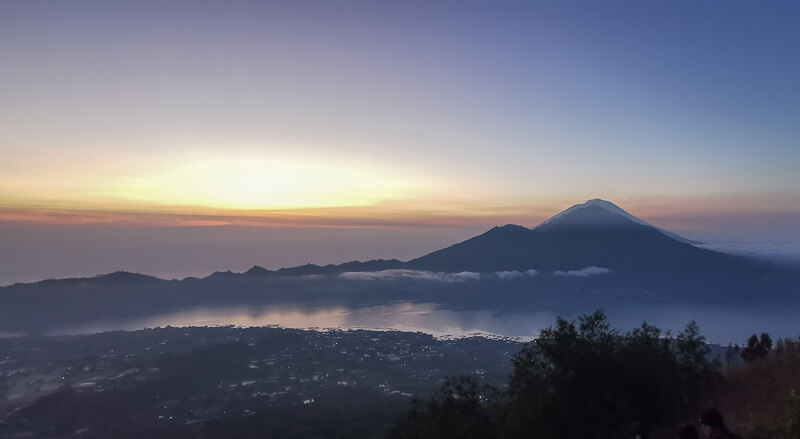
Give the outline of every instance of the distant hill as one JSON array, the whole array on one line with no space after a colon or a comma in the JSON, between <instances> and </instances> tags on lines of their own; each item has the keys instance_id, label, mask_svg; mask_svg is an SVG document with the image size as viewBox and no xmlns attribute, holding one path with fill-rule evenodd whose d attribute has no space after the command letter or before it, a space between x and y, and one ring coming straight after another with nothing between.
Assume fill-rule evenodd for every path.
<instances>
[{"instance_id":1,"label":"distant hill","mask_svg":"<svg viewBox=\"0 0 800 439\"><path fill-rule=\"evenodd\" d=\"M781 283L788 274L793 279L798 279L798 271L764 262L696 247L696 242L650 224L632 215L609 201L594 199L570 207L531 229L512 224L496 227L478 236L406 262L395 259L387 260L355 261L322 266L313 264L269 270L257 265L242 273L216 272L201 280L218 282L234 279L260 279L320 275L336 275L347 272L375 272L400 269L439 272L471 272L482 273L535 270L543 274L566 273L610 273L615 277L612 287L635 286L667 287L690 292L701 286L715 290L726 288L760 293ZM137 285L159 280L147 275L119 272L90 278L51 280L30 284L48 288L54 285L97 284ZM192 283L202 279L186 278ZM580 272L588 268L595 271Z\"/></svg>"}]
</instances>

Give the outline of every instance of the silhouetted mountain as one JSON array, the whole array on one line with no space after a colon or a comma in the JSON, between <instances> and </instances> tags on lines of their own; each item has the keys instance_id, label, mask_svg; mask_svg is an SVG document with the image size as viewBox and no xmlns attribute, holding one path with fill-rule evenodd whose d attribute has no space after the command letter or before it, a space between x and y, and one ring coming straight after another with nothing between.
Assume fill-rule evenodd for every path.
<instances>
[{"instance_id":1,"label":"silhouetted mountain","mask_svg":"<svg viewBox=\"0 0 800 439\"><path fill-rule=\"evenodd\" d=\"M595 308L614 304L628 306L638 303L679 303L730 304L798 303L799 270L699 248L640 220L604 200L592 200L564 211L532 229L510 224L495 228L465 241L406 262L395 260L353 261L336 265L307 265L270 270L256 265L243 273L217 272L207 277L168 281L141 274L120 272L94 277L54 280L0 287L0 331L33 331L82 324L94 320L141 316L201 307L296 305L353 307L402 301L433 302L447 307L497 310L556 309L568 312L581 307ZM385 272L366 276L362 274L341 276L345 272Z\"/></svg>"},{"instance_id":2,"label":"silhouetted mountain","mask_svg":"<svg viewBox=\"0 0 800 439\"><path fill-rule=\"evenodd\" d=\"M600 267L629 280L633 278L661 279L736 278L745 280L755 274L764 275L765 266L773 278L775 267L769 264L696 247L689 240L646 223L608 201L596 199L570 207L532 229L512 224L495 227L483 234L407 262L392 260L353 261L341 264L318 265L313 264L270 270L256 265L243 273L228 271L214 273L202 280L278 278L290 276L333 275L349 272L370 272L397 269L411 269L441 272L489 272L533 269L545 273L577 271L590 267ZM42 281L68 284L130 283L159 281L159 279L141 274L119 272L90 278ZM199 279L185 279L194 282Z\"/></svg>"},{"instance_id":3,"label":"silhouetted mountain","mask_svg":"<svg viewBox=\"0 0 800 439\"><path fill-rule=\"evenodd\" d=\"M362 262L363 261L352 261L340 264L330 264L323 266L309 263L304 265L292 267L282 268L275 270L269 270L257 265L255 265L243 273L238 273L230 271L216 272L207 277L217 279L227 277L244 277L251 278L270 277L293 276L327 275L338 274L351 271L377 271L403 268L405 263L396 259L388 260L379 259Z\"/></svg>"},{"instance_id":4,"label":"silhouetted mountain","mask_svg":"<svg viewBox=\"0 0 800 439\"><path fill-rule=\"evenodd\" d=\"M396 259L388 260L379 259L364 262L358 261L352 261L340 264L331 264L323 266L310 263L300 266L285 268L281 268L277 270L268 270L258 266L254 266L242 274L249 277L272 276L304 276L313 275L336 274L351 271L378 271L392 269L402 268L404 263Z\"/></svg>"},{"instance_id":5,"label":"silhouetted mountain","mask_svg":"<svg viewBox=\"0 0 800 439\"><path fill-rule=\"evenodd\" d=\"M699 248L669 232L663 231L636 218L611 203L601 200L593 200L567 209L533 229L512 225L496 227L481 235L410 261L407 267L422 270L454 272L464 271L485 272L535 269L541 273L561 275L561 281L539 282L553 291L563 291L573 286L607 292L659 291L660 297L726 300L751 299L781 296L786 298L799 278L796 270L783 269L771 264ZM576 280L593 274L605 274L580 281Z\"/></svg>"},{"instance_id":6,"label":"silhouetted mountain","mask_svg":"<svg viewBox=\"0 0 800 439\"><path fill-rule=\"evenodd\" d=\"M19 283L5 287L0 287L0 291L4 288L10 288L14 287L25 288L46 288L66 286L83 286L94 285L98 286L105 285L135 286L168 281L154 276L139 273L135 273L123 271L119 271L111 273L85 277L50 279L29 283Z\"/></svg>"},{"instance_id":7,"label":"silhouetted mountain","mask_svg":"<svg viewBox=\"0 0 800 439\"><path fill-rule=\"evenodd\" d=\"M206 278L207 279L216 279L231 278L238 277L242 274L234 272L230 270L225 270L227 271L218 271L213 273Z\"/></svg>"},{"instance_id":8,"label":"silhouetted mountain","mask_svg":"<svg viewBox=\"0 0 800 439\"><path fill-rule=\"evenodd\" d=\"M650 224L645 221L630 214L613 203L600 199L592 199L580 204L575 205L554 216L543 223L536 228L546 228L551 222L557 222L560 218L573 212L588 207L599 207L607 211L618 215L640 224L650 226L660 231L666 235L680 242L692 244L702 244L699 241L688 239L672 232L659 228ZM587 215L586 219L591 223L591 217Z\"/></svg>"},{"instance_id":9,"label":"silhouetted mountain","mask_svg":"<svg viewBox=\"0 0 800 439\"><path fill-rule=\"evenodd\" d=\"M97 279L104 282L113 282L136 283L145 283L149 282L160 281L161 279L153 276L137 273L122 271L117 271L109 274L98 276Z\"/></svg>"},{"instance_id":10,"label":"silhouetted mountain","mask_svg":"<svg viewBox=\"0 0 800 439\"><path fill-rule=\"evenodd\" d=\"M700 266L706 268L739 259L699 248L671 237L666 233L633 217L611 203L600 200L593 200L570 208L532 229L511 225L494 228L483 234L463 242L410 261L409 265L415 268L442 271L485 271L534 269L547 271L578 270L590 266L603 267L619 272L645 271L652 272L695 270Z\"/></svg>"},{"instance_id":11,"label":"silhouetted mountain","mask_svg":"<svg viewBox=\"0 0 800 439\"><path fill-rule=\"evenodd\" d=\"M242 274L249 276L258 276L267 275L273 272L257 265L255 265L245 272Z\"/></svg>"}]
</instances>

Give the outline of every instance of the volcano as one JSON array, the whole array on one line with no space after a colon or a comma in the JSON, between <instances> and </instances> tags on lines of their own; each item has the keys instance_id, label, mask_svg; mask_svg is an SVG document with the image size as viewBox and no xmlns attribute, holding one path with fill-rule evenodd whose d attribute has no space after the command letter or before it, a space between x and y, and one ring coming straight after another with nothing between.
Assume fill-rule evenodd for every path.
<instances>
[{"instance_id":1,"label":"volcano","mask_svg":"<svg viewBox=\"0 0 800 439\"><path fill-rule=\"evenodd\" d=\"M406 266L413 269L449 272L470 271L474 272L521 271L533 269L544 274L603 274L602 279L592 279L593 284L610 291L655 289L683 296L728 298L765 296L788 291L790 283L785 271L766 263L700 248L690 240L647 223L608 201L596 199L570 207L532 229L511 224L495 228L465 241L409 261ZM557 289L566 288L562 282Z\"/></svg>"}]
</instances>

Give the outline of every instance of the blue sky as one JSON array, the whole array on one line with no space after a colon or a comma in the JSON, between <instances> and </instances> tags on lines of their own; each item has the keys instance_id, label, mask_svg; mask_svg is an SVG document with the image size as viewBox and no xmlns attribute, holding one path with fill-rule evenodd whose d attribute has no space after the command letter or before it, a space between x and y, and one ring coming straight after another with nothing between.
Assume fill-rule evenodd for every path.
<instances>
[{"instance_id":1,"label":"blue sky","mask_svg":"<svg viewBox=\"0 0 800 439\"><path fill-rule=\"evenodd\" d=\"M786 235L800 219L800 49L800 5L796 2L717 1L519 2L377 2L28 1L0 3L0 220L8 224L90 224L89 215L119 228L160 225L160 217L190 215L187 224L225 225L241 217L269 217L294 211L293 221L370 223L371 228L395 222L475 227L511 221L530 225L570 205L595 197L608 199L663 226L706 233L725 222L753 234L773 232L776 215Z\"/></svg>"}]
</instances>

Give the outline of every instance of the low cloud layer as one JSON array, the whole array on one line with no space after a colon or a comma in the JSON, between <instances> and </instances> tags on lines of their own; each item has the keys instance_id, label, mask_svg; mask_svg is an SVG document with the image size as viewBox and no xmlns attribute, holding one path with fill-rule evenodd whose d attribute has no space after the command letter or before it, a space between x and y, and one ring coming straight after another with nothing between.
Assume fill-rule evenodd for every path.
<instances>
[{"instance_id":1,"label":"low cloud layer","mask_svg":"<svg viewBox=\"0 0 800 439\"><path fill-rule=\"evenodd\" d=\"M530 277L534 276L539 273L535 269L530 269L525 271L499 271L495 273L497 277L503 280L511 280L524 277Z\"/></svg>"},{"instance_id":2,"label":"low cloud layer","mask_svg":"<svg viewBox=\"0 0 800 439\"><path fill-rule=\"evenodd\" d=\"M557 271L554 272L555 275L563 276L586 277L597 275L608 274L613 271L607 268L593 266L589 266L579 270Z\"/></svg>"},{"instance_id":3,"label":"low cloud layer","mask_svg":"<svg viewBox=\"0 0 800 439\"><path fill-rule=\"evenodd\" d=\"M789 240L782 242L756 242L752 241L712 243L700 245L698 247L715 251L739 255L757 259L767 260L773 262L796 267L800 265L800 240L795 239L796 243Z\"/></svg>"},{"instance_id":4,"label":"low cloud layer","mask_svg":"<svg viewBox=\"0 0 800 439\"><path fill-rule=\"evenodd\" d=\"M348 279L359 280L371 280L369 281L384 280L408 279L447 282L452 282L475 281L480 280L480 273L464 271L466 272L451 273L401 269L387 270L373 272L349 272L341 273L340 277Z\"/></svg>"},{"instance_id":5,"label":"low cloud layer","mask_svg":"<svg viewBox=\"0 0 800 439\"><path fill-rule=\"evenodd\" d=\"M372 281L408 279L413 280L448 282L478 281L483 278L490 279L494 277L501 280L511 280L536 276L539 273L533 269L522 271L502 271L486 273L471 272L467 271L461 272L436 272L420 270L400 269L393 269L374 272L349 272L341 273L339 276L346 279Z\"/></svg>"}]
</instances>

